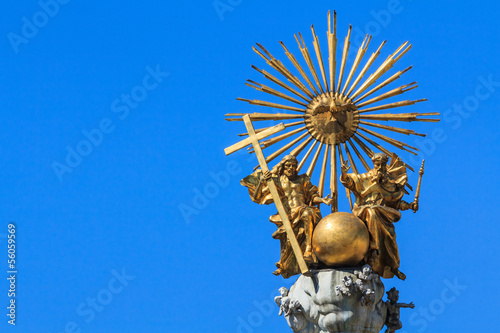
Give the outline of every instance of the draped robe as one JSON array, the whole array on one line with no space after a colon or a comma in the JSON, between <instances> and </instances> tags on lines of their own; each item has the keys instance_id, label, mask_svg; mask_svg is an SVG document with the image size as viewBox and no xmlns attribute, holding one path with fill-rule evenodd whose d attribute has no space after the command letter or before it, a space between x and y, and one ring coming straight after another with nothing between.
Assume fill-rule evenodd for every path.
<instances>
[{"instance_id":1,"label":"draped robe","mask_svg":"<svg viewBox=\"0 0 500 333\"><path fill-rule=\"evenodd\" d=\"M372 169L368 172L363 174L348 174L348 180L340 180L345 186L353 192L356 198L352 213L364 221L368 229L370 237L369 255L373 249L378 251L378 256L372 267L374 271L384 278L392 278L394 275L394 271L399 269L400 261L398 249L396 241L396 235L393 223L399 221L401 217L400 208L401 200L404 194L404 186L407 180L406 168L404 164L398 157L394 156L387 168L387 174L386 181L382 183L372 181L372 177L375 175L376 171Z\"/></svg>"},{"instance_id":2,"label":"draped robe","mask_svg":"<svg viewBox=\"0 0 500 333\"><path fill-rule=\"evenodd\" d=\"M292 225L292 227L303 254L307 246L307 238L308 228L312 225L311 230L321 219L321 213L318 207L312 206L314 198L319 196L317 187L312 184L309 177L305 174L296 176L293 180L289 180L287 176L283 175L277 177L273 177L279 194ZM278 213L270 217L270 221L276 225L277 229L272 236L275 239L279 239L281 248L279 261L276 264L278 269L272 274L281 275L285 278L301 273L299 267L282 221ZM268 187L264 181L261 185L261 195L256 198L254 193L259 185L259 180L262 172L258 171L241 180L241 184L248 188L249 194L253 201L259 204L270 204L274 202ZM299 195L301 198L295 198L290 196L289 186L288 182L292 182L295 187L295 196ZM302 202L304 205L293 205L298 201ZM316 260L313 253L313 261L317 261ZM312 237L312 233L308 237Z\"/></svg>"}]
</instances>

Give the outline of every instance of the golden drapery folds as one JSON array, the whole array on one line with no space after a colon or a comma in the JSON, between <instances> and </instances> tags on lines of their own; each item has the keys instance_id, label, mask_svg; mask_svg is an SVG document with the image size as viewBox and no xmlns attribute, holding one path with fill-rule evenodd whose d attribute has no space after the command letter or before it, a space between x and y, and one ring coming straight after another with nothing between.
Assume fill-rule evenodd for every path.
<instances>
[{"instance_id":1,"label":"golden drapery folds","mask_svg":"<svg viewBox=\"0 0 500 333\"><path fill-rule=\"evenodd\" d=\"M365 261L370 261L369 255L376 249L378 256L371 263L374 271L384 278L391 278L399 271L400 261L398 249L396 241L396 235L393 223L399 221L401 217L400 207L404 193L404 187L407 181L407 176L405 164L394 154L388 167L384 177L380 180L375 180L377 171L373 169L363 174L348 174L348 179L340 181L353 192L356 198L353 210L353 214L357 216L364 221L368 229L370 236L370 247Z\"/></svg>"},{"instance_id":2,"label":"golden drapery folds","mask_svg":"<svg viewBox=\"0 0 500 333\"><path fill-rule=\"evenodd\" d=\"M314 226L321 220L321 214L319 208L312 205L315 197L319 197L317 186L312 185L309 176L305 175L299 175L292 179L288 179L287 175L273 176L273 178L291 223L295 235L303 253L305 253L308 243L310 244ZM300 269L287 236L284 226L279 215L275 214L270 217L270 221L277 225L277 230L273 233L272 238L280 240L280 258L276 265L278 269L272 273L276 275L282 275L285 279L300 273ZM253 201L259 204L269 204L273 203L273 199L264 181L259 185L261 175L261 171L257 171L241 180L241 184L248 188L249 194ZM316 259L313 254L312 261L316 263ZM256 196L256 190L260 191ZM289 190L293 186L293 191ZM291 187L290 183L294 183Z\"/></svg>"}]
</instances>

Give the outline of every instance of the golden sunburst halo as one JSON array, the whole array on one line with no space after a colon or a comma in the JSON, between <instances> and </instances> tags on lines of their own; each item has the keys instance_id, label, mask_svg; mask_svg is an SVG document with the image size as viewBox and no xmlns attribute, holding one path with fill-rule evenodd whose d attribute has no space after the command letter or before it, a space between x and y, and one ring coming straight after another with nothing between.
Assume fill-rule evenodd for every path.
<instances>
[{"instance_id":1,"label":"golden sunburst halo","mask_svg":"<svg viewBox=\"0 0 500 333\"><path fill-rule=\"evenodd\" d=\"M413 130L383 124L380 122L439 122L438 118L428 118L441 115L437 112L423 113L378 113L380 111L412 105L427 99L406 100L384 104L384 100L400 95L418 87L416 81L377 95L375 94L398 79L413 67L398 71L380 83L381 79L411 48L411 44L405 42L384 60L379 67L367 75L386 43L385 40L360 68L360 66L373 36L367 35L358 49L348 74L345 69L350 47L351 25L344 41L338 75L336 57L337 50L336 13L328 12L328 46L327 73L318 37L313 26L311 27L316 64L314 62L301 34L294 35L309 73L309 75L283 42L279 42L296 71L301 75L299 79L265 48L258 43L252 48L273 69L286 79L288 83L264 70L252 65L252 67L275 85L277 89L248 79L246 85L255 89L282 99L293 105L273 103L261 100L237 99L255 105L296 112L294 113L257 113L249 114L251 121L262 121L266 120L283 121L286 132L261 142L261 148L268 148L288 138L294 138L266 157L267 164L287 152L297 157L303 153L298 166L299 172L313 155L306 173L311 177L322 152L321 171L319 182L319 192L323 197L328 164L330 165L330 188L334 204L331 209L336 209L338 197L337 184L337 167L347 159L355 173L359 173L354 154L368 172L370 167L366 160L374 155L374 150L392 156L394 153L377 142L381 141L417 156L417 148L379 133L378 129L409 135L426 136ZM227 121L242 121L243 113L226 114ZM257 134L271 127L256 129Z\"/></svg>"}]
</instances>

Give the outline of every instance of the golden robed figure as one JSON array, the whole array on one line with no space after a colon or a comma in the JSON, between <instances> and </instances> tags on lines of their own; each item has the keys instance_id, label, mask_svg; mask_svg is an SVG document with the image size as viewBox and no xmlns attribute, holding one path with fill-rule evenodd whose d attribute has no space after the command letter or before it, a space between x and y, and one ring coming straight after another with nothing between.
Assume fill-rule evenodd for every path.
<instances>
[{"instance_id":1,"label":"golden robed figure","mask_svg":"<svg viewBox=\"0 0 500 333\"><path fill-rule=\"evenodd\" d=\"M314 228L322 217L318 206L322 203L330 205L333 199L327 198L321 198L318 193L318 188L311 183L309 176L297 174L297 159L292 155L288 155L273 169L274 173L257 171L241 180L241 184L247 187L253 201L260 204L270 204L274 202L273 198L266 183L267 180L272 179L276 185L278 192L290 221L295 235L302 251L307 264L318 262L312 250L312 237ZM287 235L285 228L279 214L270 216L270 221L277 225L277 230L273 233L272 238L280 240L281 248L279 260L276 264L277 270L272 273L287 278L300 272L300 268Z\"/></svg>"},{"instance_id":2,"label":"golden robed figure","mask_svg":"<svg viewBox=\"0 0 500 333\"><path fill-rule=\"evenodd\" d=\"M374 166L368 173L358 174L346 174L350 167L346 163L342 164L340 180L344 186L353 192L356 198L352 213L364 221L368 229L370 238L369 250L365 257L365 262L372 266L373 270L385 278L391 278L395 275L403 280L407 277L399 271L400 261L395 230L393 223L398 222L401 217L400 210L412 209L415 213L418 209L418 200L411 203L403 201L404 187L407 181L406 165L394 153L388 166L389 157L382 153L375 153L372 158Z\"/></svg>"}]
</instances>

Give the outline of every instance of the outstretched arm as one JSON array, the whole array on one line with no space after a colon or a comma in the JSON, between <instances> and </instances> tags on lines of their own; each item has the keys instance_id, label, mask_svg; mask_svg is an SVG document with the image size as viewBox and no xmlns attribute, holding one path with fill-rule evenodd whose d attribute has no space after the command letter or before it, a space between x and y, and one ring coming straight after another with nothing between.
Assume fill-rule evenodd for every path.
<instances>
[{"instance_id":1,"label":"outstretched arm","mask_svg":"<svg viewBox=\"0 0 500 333\"><path fill-rule=\"evenodd\" d=\"M249 195L253 202L260 204L270 204L274 202L273 198L269 191L269 188L265 179L269 176L273 177L271 173L270 173L263 176L261 171L259 170L244 178L240 182L240 184L248 188Z\"/></svg>"},{"instance_id":2,"label":"outstretched arm","mask_svg":"<svg viewBox=\"0 0 500 333\"><path fill-rule=\"evenodd\" d=\"M403 303L397 303L396 306L400 308L413 308L411 309L415 308L415 306L413 302L409 303L411 304Z\"/></svg>"},{"instance_id":3,"label":"outstretched arm","mask_svg":"<svg viewBox=\"0 0 500 333\"><path fill-rule=\"evenodd\" d=\"M343 185L347 188L353 190L354 188L354 183L350 176L346 173L349 171L350 167L347 161L343 162L341 162L341 175L340 180Z\"/></svg>"},{"instance_id":4,"label":"outstretched arm","mask_svg":"<svg viewBox=\"0 0 500 333\"><path fill-rule=\"evenodd\" d=\"M331 195L327 195L327 197L323 198L319 197L321 196L314 197L313 202L313 204L319 204L323 203L327 205L331 205L333 201L334 200L328 197Z\"/></svg>"},{"instance_id":5,"label":"outstretched arm","mask_svg":"<svg viewBox=\"0 0 500 333\"><path fill-rule=\"evenodd\" d=\"M271 179L272 175L270 171L269 170L265 172L264 172L261 177L258 184L257 188L256 188L253 196L254 200L260 200L260 199L262 195L262 190L264 186L265 185L266 185L268 180Z\"/></svg>"},{"instance_id":6,"label":"outstretched arm","mask_svg":"<svg viewBox=\"0 0 500 333\"><path fill-rule=\"evenodd\" d=\"M400 202L399 209L399 210L403 211L411 209L412 210L416 212L417 211L419 207L418 208L418 203L416 202L409 203L403 200Z\"/></svg>"}]
</instances>

